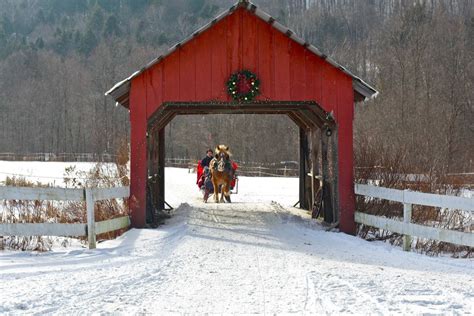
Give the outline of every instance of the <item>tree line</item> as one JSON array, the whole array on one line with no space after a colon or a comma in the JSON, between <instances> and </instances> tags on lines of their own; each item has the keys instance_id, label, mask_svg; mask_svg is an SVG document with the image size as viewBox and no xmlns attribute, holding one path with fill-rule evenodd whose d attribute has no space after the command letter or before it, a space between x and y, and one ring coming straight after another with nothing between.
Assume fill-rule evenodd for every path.
<instances>
[{"instance_id":1,"label":"tree line","mask_svg":"<svg viewBox=\"0 0 474 316\"><path fill-rule=\"evenodd\" d=\"M122 142L129 137L128 110L115 105L104 93L112 85L130 74L230 6L235 1L199 0L83 0L0 0L0 151L21 153L42 152L79 152L114 153ZM356 105L355 134L355 149L358 166L368 164L367 153L375 156L369 163L382 163L383 158L403 153L403 161L415 172L428 172L434 169L445 172L474 171L473 45L474 31L473 2L468 0L415 1L401 0L255 0L256 4L324 52L368 81L380 90L380 95L372 101ZM268 162L298 160L298 129L288 118L276 116L185 116L176 118L167 128L167 156L200 158L206 147L222 142L228 142L239 160Z\"/></svg>"}]
</instances>

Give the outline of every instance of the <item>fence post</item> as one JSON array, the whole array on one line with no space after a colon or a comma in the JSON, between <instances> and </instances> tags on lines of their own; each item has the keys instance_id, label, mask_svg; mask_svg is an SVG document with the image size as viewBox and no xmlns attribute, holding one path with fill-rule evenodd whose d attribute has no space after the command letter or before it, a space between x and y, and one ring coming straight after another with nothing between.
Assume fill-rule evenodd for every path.
<instances>
[{"instance_id":1,"label":"fence post","mask_svg":"<svg viewBox=\"0 0 474 316\"><path fill-rule=\"evenodd\" d=\"M92 191L90 188L86 188L85 191L86 202L87 214L87 229L88 237L89 249L95 249L96 247L95 221L94 212L94 199Z\"/></svg>"},{"instance_id":2,"label":"fence post","mask_svg":"<svg viewBox=\"0 0 474 316\"><path fill-rule=\"evenodd\" d=\"M411 222L412 214L412 204L406 203L404 203L403 206L403 217L404 223L409 223ZM410 251L411 249L411 244L412 240L410 235L404 235L403 238L403 250L406 251Z\"/></svg>"}]
</instances>

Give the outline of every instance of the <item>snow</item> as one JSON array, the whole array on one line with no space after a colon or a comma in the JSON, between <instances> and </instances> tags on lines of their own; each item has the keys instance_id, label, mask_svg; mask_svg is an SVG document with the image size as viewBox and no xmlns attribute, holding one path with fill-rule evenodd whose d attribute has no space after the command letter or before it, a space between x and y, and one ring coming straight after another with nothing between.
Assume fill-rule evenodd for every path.
<instances>
[{"instance_id":1,"label":"snow","mask_svg":"<svg viewBox=\"0 0 474 316\"><path fill-rule=\"evenodd\" d=\"M85 172L90 170L94 165L94 163L84 162L33 162L11 161L0 161L0 184L5 181L7 177L25 178L27 180L35 183L37 182L45 184L50 184L56 187L64 187L65 168L72 166L76 166L76 171Z\"/></svg>"},{"instance_id":2,"label":"snow","mask_svg":"<svg viewBox=\"0 0 474 316\"><path fill-rule=\"evenodd\" d=\"M327 232L305 212L292 207L298 197L298 178L253 178L241 177L238 194L232 196L233 204L203 203L195 185L195 174L189 174L186 169L166 168L166 201L176 207L171 219L164 225L156 229L133 229L115 240L98 243L98 250L89 250L76 245L46 253L23 253L8 251L0 252L0 314L117 314L121 315L150 313L157 314L291 314L474 314L474 261L470 259L434 258L414 253L408 253L384 243L370 243L356 237L334 232Z\"/></svg>"}]
</instances>

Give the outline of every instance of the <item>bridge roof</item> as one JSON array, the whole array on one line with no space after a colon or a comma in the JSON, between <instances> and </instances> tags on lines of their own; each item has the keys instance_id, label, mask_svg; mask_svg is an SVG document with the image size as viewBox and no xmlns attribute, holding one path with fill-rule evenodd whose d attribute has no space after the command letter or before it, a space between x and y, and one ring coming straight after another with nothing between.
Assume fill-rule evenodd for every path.
<instances>
[{"instance_id":1,"label":"bridge roof","mask_svg":"<svg viewBox=\"0 0 474 316\"><path fill-rule=\"evenodd\" d=\"M117 83L109 90L105 94L113 97L117 103L125 107L129 108L129 96L131 84L131 80L155 65L174 52L179 48L203 32L210 28L219 21L231 14L239 7L246 9L262 20L272 25L273 28L286 35L291 39L301 45L333 66L351 77L355 94L356 101L364 101L377 95L378 91L373 87L328 56L322 53L319 49L297 36L292 30L278 22L274 18L251 2L246 0L240 0L230 8L219 15L207 24L193 33L191 36L169 48L164 54L157 57L140 69L136 71L128 77Z\"/></svg>"}]
</instances>

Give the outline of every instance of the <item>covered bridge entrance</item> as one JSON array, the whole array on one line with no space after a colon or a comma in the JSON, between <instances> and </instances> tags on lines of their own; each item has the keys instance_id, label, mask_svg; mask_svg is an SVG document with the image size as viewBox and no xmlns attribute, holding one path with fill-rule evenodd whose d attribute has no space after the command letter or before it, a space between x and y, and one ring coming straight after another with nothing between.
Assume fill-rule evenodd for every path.
<instances>
[{"instance_id":1,"label":"covered bridge entrance","mask_svg":"<svg viewBox=\"0 0 474 316\"><path fill-rule=\"evenodd\" d=\"M314 202L315 174L321 174L324 184L324 216L326 222L338 222L342 232L355 233L354 210L352 121L354 116L354 103L375 96L376 90L319 51L250 2L241 0L183 42L177 44L164 55L157 58L143 68L117 84L108 93L119 103L130 110L131 132L131 196L132 226L143 228L146 224L146 207L147 183L151 178L151 189L159 207L164 207L164 128L177 114L282 114L288 116L300 127L300 206L309 210ZM259 90L255 97L236 99L229 87L229 78L242 71L252 72L258 78Z\"/></svg>"}]
</instances>

